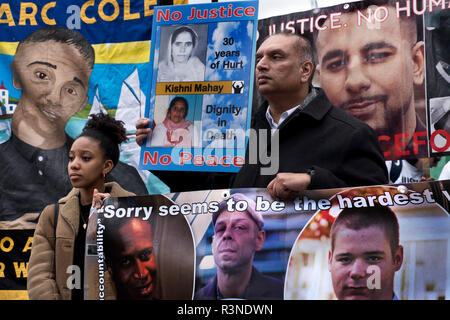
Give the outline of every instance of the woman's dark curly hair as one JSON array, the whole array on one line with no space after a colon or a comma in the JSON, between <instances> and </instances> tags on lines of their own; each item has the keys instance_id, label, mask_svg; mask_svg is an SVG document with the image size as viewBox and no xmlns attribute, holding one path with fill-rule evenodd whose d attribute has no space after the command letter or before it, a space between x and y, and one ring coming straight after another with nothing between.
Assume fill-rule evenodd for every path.
<instances>
[{"instance_id":1,"label":"woman's dark curly hair","mask_svg":"<svg viewBox=\"0 0 450 320\"><path fill-rule=\"evenodd\" d=\"M79 137L89 137L97 140L100 142L100 146L104 151L106 158L112 160L115 166L118 163L120 155L119 145L123 142L127 141L126 130L123 121L116 120L107 114L99 113L91 115Z\"/></svg>"}]
</instances>

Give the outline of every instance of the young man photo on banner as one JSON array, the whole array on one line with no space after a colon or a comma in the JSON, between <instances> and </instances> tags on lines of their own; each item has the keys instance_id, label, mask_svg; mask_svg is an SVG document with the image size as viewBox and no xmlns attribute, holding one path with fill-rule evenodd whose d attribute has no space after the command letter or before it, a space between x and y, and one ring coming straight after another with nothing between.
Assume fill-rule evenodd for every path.
<instances>
[{"instance_id":1,"label":"young man photo on banner","mask_svg":"<svg viewBox=\"0 0 450 320\"><path fill-rule=\"evenodd\" d=\"M338 215L331 228L331 249L328 256L328 263L335 295L340 300L399 300L394 291L394 275L401 268L403 260L403 248L399 243L399 225L396 216L392 210L385 206L378 205L373 207L359 208L346 208Z\"/></svg>"},{"instance_id":2,"label":"young man photo on banner","mask_svg":"<svg viewBox=\"0 0 450 320\"><path fill-rule=\"evenodd\" d=\"M322 88L332 104L371 126L377 134L386 160L427 157L427 134L424 101L424 82L425 78L424 41L418 41L416 16L400 12L397 18L396 3L404 5L404 1L364 1L321 10L317 16L326 15L328 19L322 19L323 25L314 34L318 61L317 70ZM339 14L339 25L335 26L330 17L332 13ZM368 21L361 16L369 17Z\"/></svg>"}]
</instances>

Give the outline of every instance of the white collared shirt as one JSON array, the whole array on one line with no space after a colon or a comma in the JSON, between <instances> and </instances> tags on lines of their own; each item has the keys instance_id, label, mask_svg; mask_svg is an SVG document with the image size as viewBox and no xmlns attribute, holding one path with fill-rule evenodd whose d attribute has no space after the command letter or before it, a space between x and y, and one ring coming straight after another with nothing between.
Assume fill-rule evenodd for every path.
<instances>
[{"instance_id":1,"label":"white collared shirt","mask_svg":"<svg viewBox=\"0 0 450 320\"><path fill-rule=\"evenodd\" d=\"M266 115L267 121L268 121L271 128L272 129L277 129L286 118L293 113L296 109L300 107L300 105L298 105L282 113L279 119L278 123L277 124L271 115L269 109L270 111L270 107L269 105L266 111Z\"/></svg>"},{"instance_id":2,"label":"white collared shirt","mask_svg":"<svg viewBox=\"0 0 450 320\"><path fill-rule=\"evenodd\" d=\"M294 107L282 113L279 119L278 123L276 123L270 113L270 104L268 107L266 111L266 118L271 128L273 133L275 129L279 129L278 128L294 111L298 109L302 109L312 100L317 96L317 90L313 87L306 98L304 100L301 104Z\"/></svg>"}]
</instances>

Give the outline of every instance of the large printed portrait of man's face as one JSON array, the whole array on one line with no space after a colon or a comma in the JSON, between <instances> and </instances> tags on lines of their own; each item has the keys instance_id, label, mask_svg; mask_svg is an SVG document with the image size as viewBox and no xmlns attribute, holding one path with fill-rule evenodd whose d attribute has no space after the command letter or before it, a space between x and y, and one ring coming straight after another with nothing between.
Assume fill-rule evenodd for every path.
<instances>
[{"instance_id":1,"label":"large printed portrait of man's face","mask_svg":"<svg viewBox=\"0 0 450 320\"><path fill-rule=\"evenodd\" d=\"M447 211L433 201L425 201L430 190L428 184L423 183L414 185L414 191L404 186L398 187L367 187L348 189L340 192L330 198L330 209L317 211L296 240L290 255L285 285L285 299L312 300L437 300L446 299L448 272L448 266L444 261L448 260L447 242L449 238L450 217ZM416 200L404 202L407 198Z\"/></svg>"},{"instance_id":2,"label":"large printed portrait of man's face","mask_svg":"<svg viewBox=\"0 0 450 320\"><path fill-rule=\"evenodd\" d=\"M424 43L421 33L422 17L413 16L409 17L403 16L397 17L395 6L388 3L382 6L368 6L367 2L348 5L324 9L321 13L327 16L319 30L315 30L314 41L317 57L317 80L332 104L371 126L377 134L386 159L414 158L427 156L425 94L424 90L425 78ZM329 17L339 12L339 23ZM366 21L363 17L369 17Z\"/></svg>"},{"instance_id":3,"label":"large printed portrait of man's face","mask_svg":"<svg viewBox=\"0 0 450 320\"><path fill-rule=\"evenodd\" d=\"M283 288L289 253L296 238L303 227L313 215L313 210L305 210L295 211L293 202L279 203L270 197L266 189L227 189L219 190L188 192L176 194L176 202L180 204L187 203L193 203L198 210L203 205L202 213L209 209L210 214L199 214L187 215L193 231L196 244L196 265L195 300L205 300L230 298L227 292L217 293L217 279L224 274L232 274L239 275L240 283L245 283L243 292L239 295L233 295L234 299L255 299L259 300L268 299L283 299ZM259 279L247 283L244 270L251 273L251 279Z\"/></svg>"},{"instance_id":4,"label":"large printed portrait of man's face","mask_svg":"<svg viewBox=\"0 0 450 320\"><path fill-rule=\"evenodd\" d=\"M300 34L313 44L316 68L311 84L322 89L332 104L369 125L376 132L385 160L392 160L428 157L429 141L427 126L429 122L425 88L433 82L433 78L425 80L425 46L423 32L424 16L414 14L411 7L410 14L406 14L404 9L397 15L396 3L402 8L406 7L406 1L359 1L267 18L258 22L259 44L269 35L281 32L291 32ZM262 98L256 95L255 100Z\"/></svg>"},{"instance_id":5,"label":"large printed portrait of man's face","mask_svg":"<svg viewBox=\"0 0 450 320\"><path fill-rule=\"evenodd\" d=\"M192 231L184 215L164 215L160 214L176 204L165 196L161 195L144 196L110 199L106 200L104 207L91 215L87 233L87 245L85 291L85 298L89 300L153 300L192 299L194 291L195 257L195 249Z\"/></svg>"}]
</instances>

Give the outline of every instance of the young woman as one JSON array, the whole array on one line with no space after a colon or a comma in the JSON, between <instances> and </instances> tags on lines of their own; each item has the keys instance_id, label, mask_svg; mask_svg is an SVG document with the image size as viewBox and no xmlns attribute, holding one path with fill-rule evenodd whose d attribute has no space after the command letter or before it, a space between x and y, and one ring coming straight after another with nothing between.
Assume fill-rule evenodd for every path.
<instances>
[{"instance_id":1,"label":"young woman","mask_svg":"<svg viewBox=\"0 0 450 320\"><path fill-rule=\"evenodd\" d=\"M69 153L68 173L73 187L69 194L59 200L57 206L53 204L47 206L41 214L35 231L32 250L28 268L27 290L30 299L46 299L83 300L83 280L85 245L86 229L91 206L101 201L106 196L118 197L123 196L133 196L134 194L124 190L115 182L105 183L105 176L112 170L119 160L119 144L126 140L126 132L122 122L100 113L91 117L80 136L75 140ZM78 274L82 276L77 279Z\"/></svg>"}]
</instances>

